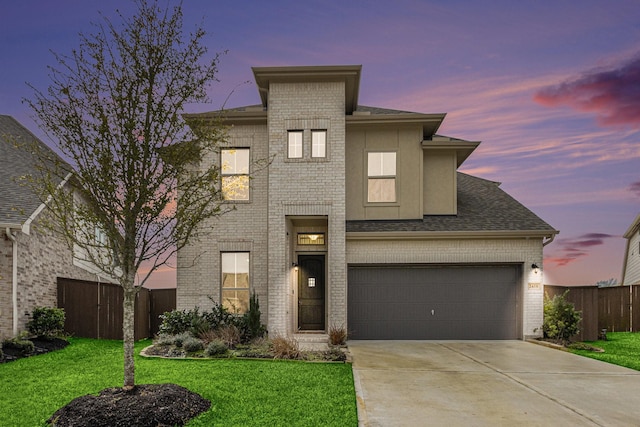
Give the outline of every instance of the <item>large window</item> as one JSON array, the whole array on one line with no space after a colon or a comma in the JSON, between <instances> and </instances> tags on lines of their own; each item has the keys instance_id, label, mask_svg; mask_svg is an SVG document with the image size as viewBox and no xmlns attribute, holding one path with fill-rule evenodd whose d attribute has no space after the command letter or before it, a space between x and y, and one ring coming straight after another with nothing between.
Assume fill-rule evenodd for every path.
<instances>
[{"instance_id":1,"label":"large window","mask_svg":"<svg viewBox=\"0 0 640 427\"><path fill-rule=\"evenodd\" d=\"M303 130L289 130L288 133L288 158L302 158L303 154L302 150L303 138Z\"/></svg>"},{"instance_id":2,"label":"large window","mask_svg":"<svg viewBox=\"0 0 640 427\"><path fill-rule=\"evenodd\" d=\"M222 305L231 312L241 314L247 312L249 305L249 295L250 291L249 278L249 264L250 252L234 252L232 253L221 253L222 275Z\"/></svg>"},{"instance_id":3,"label":"large window","mask_svg":"<svg viewBox=\"0 0 640 427\"><path fill-rule=\"evenodd\" d=\"M234 148L232 149L225 149L221 150L221 164L222 186L223 196L225 200L249 200L249 174L250 152L249 148Z\"/></svg>"},{"instance_id":4,"label":"large window","mask_svg":"<svg viewBox=\"0 0 640 427\"><path fill-rule=\"evenodd\" d=\"M317 158L322 158L326 157L326 140L327 130L311 130L312 142L312 157Z\"/></svg>"},{"instance_id":5,"label":"large window","mask_svg":"<svg viewBox=\"0 0 640 427\"><path fill-rule=\"evenodd\" d=\"M396 152L368 152L368 202L396 202Z\"/></svg>"}]
</instances>

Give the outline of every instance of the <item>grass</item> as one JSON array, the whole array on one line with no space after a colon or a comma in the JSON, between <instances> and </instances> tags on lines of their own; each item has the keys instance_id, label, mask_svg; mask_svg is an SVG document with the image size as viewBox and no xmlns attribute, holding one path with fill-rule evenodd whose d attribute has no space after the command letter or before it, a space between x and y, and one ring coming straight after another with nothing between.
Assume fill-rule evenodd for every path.
<instances>
[{"instance_id":1,"label":"grass","mask_svg":"<svg viewBox=\"0 0 640 427\"><path fill-rule=\"evenodd\" d=\"M148 359L136 356L136 383L176 383L198 393L213 403L211 409L191 421L187 426L316 426L357 426L355 394L351 366L347 364L308 363L292 361L215 359L211 360L184 360ZM122 386L123 370L122 341L97 340L74 338L69 346L63 350L0 365L0 382L4 391L0 396L0 412L3 426L42 426L55 411L76 397L91 393L95 394L104 388ZM136 354L151 342L147 340L136 343Z\"/></svg>"},{"instance_id":2,"label":"grass","mask_svg":"<svg viewBox=\"0 0 640 427\"><path fill-rule=\"evenodd\" d=\"M600 340L586 343L604 349L605 353L600 353L583 350L571 350L573 353L633 369L640 371L640 358L637 357L640 352L640 333L624 332L609 332L607 335L607 341Z\"/></svg>"}]
</instances>

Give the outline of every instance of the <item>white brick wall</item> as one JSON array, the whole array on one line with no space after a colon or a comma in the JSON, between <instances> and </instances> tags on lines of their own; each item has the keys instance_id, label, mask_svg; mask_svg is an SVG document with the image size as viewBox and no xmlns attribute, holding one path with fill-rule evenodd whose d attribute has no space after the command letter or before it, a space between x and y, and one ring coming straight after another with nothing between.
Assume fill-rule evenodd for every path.
<instances>
[{"instance_id":1,"label":"white brick wall","mask_svg":"<svg viewBox=\"0 0 640 427\"><path fill-rule=\"evenodd\" d=\"M542 269L535 275L530 266L535 263L542 268L542 240L531 239L457 240L450 240L347 240L346 260L348 264L400 264L404 263L433 264L463 263L467 264L480 263L498 264L503 263L517 263L523 265L522 292L522 308L523 337L539 336L541 332L534 329L542 327L543 307Z\"/></svg>"},{"instance_id":2,"label":"white brick wall","mask_svg":"<svg viewBox=\"0 0 640 427\"><path fill-rule=\"evenodd\" d=\"M328 250L327 254L328 274L326 281L328 290L327 307L329 324L346 324L346 266L344 262L345 242L345 116L345 89L343 81L326 83L274 83L270 84L268 117L269 137L269 152L273 159L269 172L269 333L291 333L296 330L295 320L294 281L291 276L291 255L287 250L287 231L285 225L287 216L300 215L326 216L328 221ZM286 160L287 130L304 129L305 160L301 161L290 161ZM308 159L311 129L327 129L327 159Z\"/></svg>"}]
</instances>

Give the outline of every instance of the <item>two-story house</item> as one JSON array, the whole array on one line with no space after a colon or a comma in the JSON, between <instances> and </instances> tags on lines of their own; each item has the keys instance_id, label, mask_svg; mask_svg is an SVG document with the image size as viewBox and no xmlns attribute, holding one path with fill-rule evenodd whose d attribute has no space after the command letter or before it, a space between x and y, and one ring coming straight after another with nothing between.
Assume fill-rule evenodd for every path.
<instances>
[{"instance_id":1,"label":"two-story house","mask_svg":"<svg viewBox=\"0 0 640 427\"><path fill-rule=\"evenodd\" d=\"M221 165L221 185L225 196L237 209L203 225L211 235L178 252L177 309L210 306L209 297L241 312L247 308L250 293L257 293L269 333L302 336L315 333L322 337L331 326L346 326L352 339L518 339L539 334L543 316L542 260L544 247L558 232L499 188L499 184L456 171L480 143L441 136L436 133L446 114L425 114L362 106L358 102L361 66L253 67L261 105L185 116L195 118L221 117L230 126L228 143L202 160ZM270 159L268 169L254 168L256 160Z\"/></svg>"}]
</instances>

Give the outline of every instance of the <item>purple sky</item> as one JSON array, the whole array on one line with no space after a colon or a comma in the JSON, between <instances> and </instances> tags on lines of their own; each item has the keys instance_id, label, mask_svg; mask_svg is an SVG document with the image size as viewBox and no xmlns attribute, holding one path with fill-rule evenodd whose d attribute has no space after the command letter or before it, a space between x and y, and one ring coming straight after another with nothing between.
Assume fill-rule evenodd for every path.
<instances>
[{"instance_id":1,"label":"purple sky","mask_svg":"<svg viewBox=\"0 0 640 427\"><path fill-rule=\"evenodd\" d=\"M562 233L545 250L545 282L556 284L593 284L597 281L621 277L625 240L621 237L640 211L640 5L637 0L600 1L479 1L475 0L271 1L184 0L186 29L201 21L209 34L210 52L230 51L221 58L219 82L210 89L212 104L193 106L190 112L218 109L233 90L226 107L260 103L250 66L363 64L360 104L430 113L448 112L440 134L483 142L460 170L503 183L502 187ZM131 1L55 0L4 1L0 9L0 112L13 116L44 140L21 99L32 95L25 81L43 90L48 84L47 66L55 63L49 50L65 54L78 44L78 32L91 32L90 22L100 22L99 11L112 18L117 7L126 14L133 9ZM175 283L174 271L156 274L157 285Z\"/></svg>"}]
</instances>

